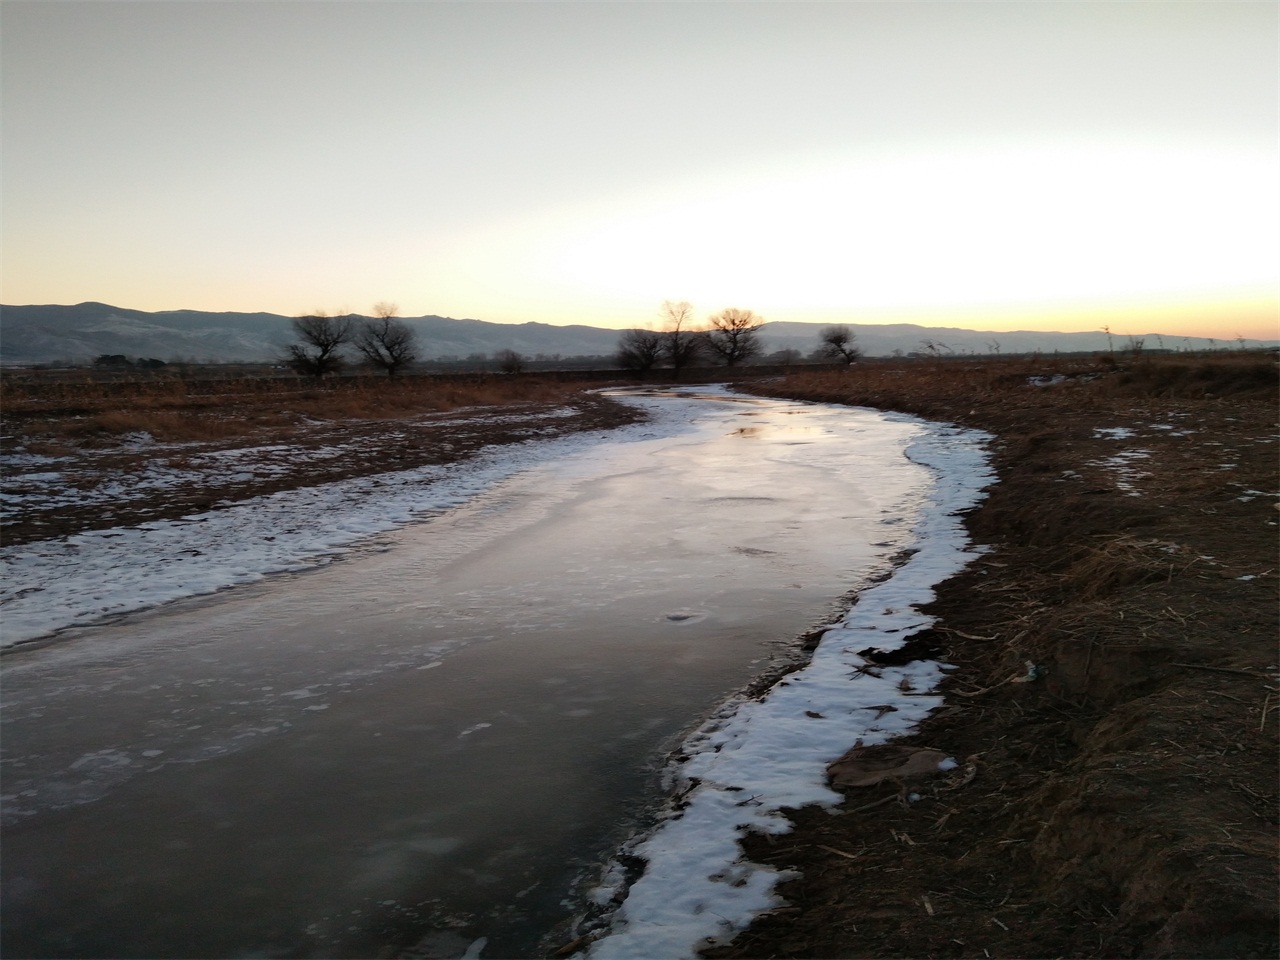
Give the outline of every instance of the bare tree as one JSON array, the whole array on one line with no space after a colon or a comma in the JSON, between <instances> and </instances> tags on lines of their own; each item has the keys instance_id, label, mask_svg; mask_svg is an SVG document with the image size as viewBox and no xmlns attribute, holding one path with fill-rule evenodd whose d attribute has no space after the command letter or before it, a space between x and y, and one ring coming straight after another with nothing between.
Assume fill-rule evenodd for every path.
<instances>
[{"instance_id":1,"label":"bare tree","mask_svg":"<svg viewBox=\"0 0 1280 960\"><path fill-rule=\"evenodd\" d=\"M494 354L502 373L515 374L523 372L527 361L523 355L512 349L504 349Z\"/></svg>"},{"instance_id":2,"label":"bare tree","mask_svg":"<svg viewBox=\"0 0 1280 960\"><path fill-rule=\"evenodd\" d=\"M621 335L615 361L622 369L638 371L648 371L658 364L664 354L664 336L656 331L637 328L625 331Z\"/></svg>"},{"instance_id":3,"label":"bare tree","mask_svg":"<svg viewBox=\"0 0 1280 960\"><path fill-rule=\"evenodd\" d=\"M354 344L357 349L370 364L386 372L389 377L394 377L400 369L418 360L418 354L415 334L408 325L390 315L380 315L377 319L367 320L362 323L354 338ZM386 305L380 304L375 307L375 312Z\"/></svg>"},{"instance_id":4,"label":"bare tree","mask_svg":"<svg viewBox=\"0 0 1280 960\"><path fill-rule=\"evenodd\" d=\"M352 340L354 332L354 318L350 316L332 316L318 311L311 315L291 319L291 323L298 342L289 345L285 362L299 374L319 378L339 371L345 362L340 349Z\"/></svg>"},{"instance_id":5,"label":"bare tree","mask_svg":"<svg viewBox=\"0 0 1280 960\"><path fill-rule=\"evenodd\" d=\"M833 360L841 360L847 364L853 364L863 353L856 343L856 336L848 326L842 324L823 327L819 332L820 346L819 350L824 357Z\"/></svg>"},{"instance_id":6,"label":"bare tree","mask_svg":"<svg viewBox=\"0 0 1280 960\"><path fill-rule=\"evenodd\" d=\"M705 341L711 352L728 367L747 362L760 354L761 350L759 331L765 321L751 311L734 308L728 308L711 317Z\"/></svg>"},{"instance_id":7,"label":"bare tree","mask_svg":"<svg viewBox=\"0 0 1280 960\"><path fill-rule=\"evenodd\" d=\"M667 300L663 302L660 313L664 321L664 328L661 334L663 356L673 370L673 377L678 378L681 369L689 365L697 359L703 348L703 340L693 328L693 307L686 301L675 302Z\"/></svg>"}]
</instances>

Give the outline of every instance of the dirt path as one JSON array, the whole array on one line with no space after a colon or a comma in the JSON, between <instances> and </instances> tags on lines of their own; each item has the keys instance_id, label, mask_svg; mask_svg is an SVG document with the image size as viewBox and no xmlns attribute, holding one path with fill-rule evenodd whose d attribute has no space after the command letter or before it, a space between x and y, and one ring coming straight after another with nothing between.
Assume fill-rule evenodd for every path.
<instances>
[{"instance_id":1,"label":"dirt path","mask_svg":"<svg viewBox=\"0 0 1280 960\"><path fill-rule=\"evenodd\" d=\"M959 668L944 688L949 703L908 742L941 749L962 761L961 772L947 780L914 784L921 800L906 807L895 799L855 814L898 791L896 784L850 790L841 816L798 810L793 834L750 845L752 857L802 874L781 890L789 903L709 957L1272 957L1277 955L1276 793L1277 781L1277 441L1275 393L1244 384L1230 396L1149 399L1120 373L1038 388L1026 379L902 384L869 368L839 378L798 376L771 386L769 393L903 409L990 430L1000 482L966 522L988 552L963 574L942 585L930 610L941 622L922 639Z\"/></svg>"}]
</instances>

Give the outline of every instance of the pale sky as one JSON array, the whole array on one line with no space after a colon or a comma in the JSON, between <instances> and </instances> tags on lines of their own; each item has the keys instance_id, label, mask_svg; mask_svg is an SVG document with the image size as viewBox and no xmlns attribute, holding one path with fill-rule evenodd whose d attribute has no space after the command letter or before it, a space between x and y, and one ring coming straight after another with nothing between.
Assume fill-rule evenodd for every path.
<instances>
[{"instance_id":1,"label":"pale sky","mask_svg":"<svg viewBox=\"0 0 1280 960\"><path fill-rule=\"evenodd\" d=\"M92 299L141 310L368 311L377 300L398 302L402 313L622 327L653 324L665 299L692 301L699 318L733 305L778 321L932 323L988 329L1098 330L1280 339L1280 4L1265 2L1132 2L522 3L5 0L0 9L3 38L3 303L74 303Z\"/></svg>"}]
</instances>

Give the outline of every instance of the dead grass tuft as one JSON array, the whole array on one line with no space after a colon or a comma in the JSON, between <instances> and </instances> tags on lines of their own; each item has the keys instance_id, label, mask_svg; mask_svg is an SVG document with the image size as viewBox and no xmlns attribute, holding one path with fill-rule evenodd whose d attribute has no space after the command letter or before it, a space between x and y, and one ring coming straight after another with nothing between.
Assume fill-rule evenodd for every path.
<instances>
[{"instance_id":1,"label":"dead grass tuft","mask_svg":"<svg viewBox=\"0 0 1280 960\"><path fill-rule=\"evenodd\" d=\"M1150 355L1137 358L1108 355L1053 357L915 359L897 361L869 360L844 369L813 371L798 369L773 386L760 385L760 392L856 405L880 406L891 400L892 408L940 419L961 419L974 410L1015 400L1020 405L1059 408L1066 399L1078 410L1112 404L1116 398L1153 399L1197 399L1223 397L1244 401L1275 402L1280 386L1280 369L1273 354L1253 352L1222 352L1202 355Z\"/></svg>"},{"instance_id":2,"label":"dead grass tuft","mask_svg":"<svg viewBox=\"0 0 1280 960\"><path fill-rule=\"evenodd\" d=\"M114 442L131 435L146 434L159 441L174 442L224 439L241 435L246 431L242 420L194 411L174 411L139 409L117 409L91 415L63 418L44 418L26 423L23 432L26 448L33 452L49 449L68 450L68 443L87 443L91 446Z\"/></svg>"},{"instance_id":3,"label":"dead grass tuft","mask_svg":"<svg viewBox=\"0 0 1280 960\"><path fill-rule=\"evenodd\" d=\"M1106 387L1111 394L1169 399L1199 399L1217 397L1230 397L1240 399L1264 399L1275 394L1280 380L1280 369L1274 359L1251 354L1238 355L1228 354L1211 358L1180 359L1167 357L1143 359L1120 371Z\"/></svg>"},{"instance_id":4,"label":"dead grass tuft","mask_svg":"<svg viewBox=\"0 0 1280 960\"><path fill-rule=\"evenodd\" d=\"M1167 582L1199 561L1198 557L1186 547L1167 541L1140 538L1132 535L1123 534L1096 538L1077 551L1060 577L1071 594L1081 600L1097 600L1111 595L1120 590L1147 583Z\"/></svg>"}]
</instances>

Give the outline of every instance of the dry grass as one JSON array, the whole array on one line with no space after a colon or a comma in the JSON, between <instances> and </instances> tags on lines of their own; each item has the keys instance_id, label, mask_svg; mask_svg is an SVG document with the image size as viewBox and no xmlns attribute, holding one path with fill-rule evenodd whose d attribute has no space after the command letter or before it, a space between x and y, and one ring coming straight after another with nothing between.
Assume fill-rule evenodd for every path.
<instances>
[{"instance_id":1,"label":"dry grass","mask_svg":"<svg viewBox=\"0 0 1280 960\"><path fill-rule=\"evenodd\" d=\"M787 378L784 393L793 396L798 387L813 399L874 406L885 405L926 416L954 419L973 407L1000 403L1013 394L1021 404L1040 402L1047 406L1061 406L1066 392L1075 409L1114 404L1116 398L1149 399L1203 399L1274 400L1280 380L1280 370L1275 353L1225 352L1200 355L1151 355L1137 357L1114 355L997 358L991 357L862 362L843 369L808 372L801 368Z\"/></svg>"},{"instance_id":2,"label":"dry grass","mask_svg":"<svg viewBox=\"0 0 1280 960\"><path fill-rule=\"evenodd\" d=\"M1198 558L1184 546L1167 541L1122 534L1095 538L1075 552L1060 579L1077 600L1091 601L1109 596L1122 589L1146 583L1168 582L1197 562Z\"/></svg>"},{"instance_id":3,"label":"dry grass","mask_svg":"<svg viewBox=\"0 0 1280 960\"><path fill-rule=\"evenodd\" d=\"M555 402L578 390L583 385L525 376L406 377L394 380L363 376L313 382L290 377L236 377L217 380L156 376L112 381L87 374L74 379L10 374L0 380L0 402L7 434L21 434L36 442L110 442L114 438L144 431L161 441L222 440L264 429L281 429L305 420L379 420L473 407ZM991 357L865 361L844 369L797 370L773 386L759 385L757 390L851 404L891 408L943 420L962 420L970 410L1001 405L1016 395L1018 403L1058 407L1066 397L1077 407L1111 405L1119 398L1228 398L1245 401L1274 399L1278 384L1276 356L1268 353L1225 352L1201 355Z\"/></svg>"},{"instance_id":4,"label":"dry grass","mask_svg":"<svg viewBox=\"0 0 1280 960\"><path fill-rule=\"evenodd\" d=\"M178 410L116 409L86 417L43 422L44 429L52 435L83 440L146 433L157 439L167 441L218 440L243 434L245 427L242 420L210 413L201 414Z\"/></svg>"},{"instance_id":5,"label":"dry grass","mask_svg":"<svg viewBox=\"0 0 1280 960\"><path fill-rule=\"evenodd\" d=\"M1160 398L1186 398L1195 399L1219 397L1262 398L1275 393L1277 381L1277 366L1275 357L1250 353L1205 356L1201 358L1188 360L1165 357L1139 360L1123 370L1106 386L1118 395L1137 395Z\"/></svg>"},{"instance_id":6,"label":"dry grass","mask_svg":"<svg viewBox=\"0 0 1280 960\"><path fill-rule=\"evenodd\" d=\"M95 443L144 432L161 441L222 440L270 429L282 429L304 421L365 420L390 419L472 407L485 408L533 403L554 403L581 389L581 385L520 377L480 376L454 379L417 377L393 380L358 377L314 383L294 379L250 378L216 381L165 379L126 381L44 381L9 377L0 383L0 407L4 412L6 434L27 437L28 444Z\"/></svg>"}]
</instances>

